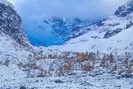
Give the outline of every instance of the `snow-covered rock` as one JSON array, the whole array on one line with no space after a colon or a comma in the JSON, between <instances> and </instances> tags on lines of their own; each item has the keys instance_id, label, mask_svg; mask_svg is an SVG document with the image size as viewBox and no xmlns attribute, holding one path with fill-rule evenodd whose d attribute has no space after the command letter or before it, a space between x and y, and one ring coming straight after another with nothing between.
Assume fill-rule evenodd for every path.
<instances>
[{"instance_id":1,"label":"snow-covered rock","mask_svg":"<svg viewBox=\"0 0 133 89\"><path fill-rule=\"evenodd\" d=\"M22 23L20 16L16 13L16 12L14 8L11 6L13 5L7 4L5 0L2 0L2 3L0 3L0 32L4 33L9 36L18 43L21 44L26 44L27 40L26 35L25 37L23 30L21 22Z\"/></svg>"},{"instance_id":2,"label":"snow-covered rock","mask_svg":"<svg viewBox=\"0 0 133 89\"><path fill-rule=\"evenodd\" d=\"M27 39L27 38L24 33L22 26L22 22L20 17L10 3L9 3L5 0L0 0L0 61L10 60L11 61L14 63L16 62L17 63L21 61L19 60L23 61L27 61L27 58L30 53L31 55L31 52L32 48Z\"/></svg>"}]
</instances>

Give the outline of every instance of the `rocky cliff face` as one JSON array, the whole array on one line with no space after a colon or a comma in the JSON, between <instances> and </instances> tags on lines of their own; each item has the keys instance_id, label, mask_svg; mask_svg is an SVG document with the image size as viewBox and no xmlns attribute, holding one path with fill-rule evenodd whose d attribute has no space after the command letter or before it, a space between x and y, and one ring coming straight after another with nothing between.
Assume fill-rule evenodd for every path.
<instances>
[{"instance_id":1,"label":"rocky cliff face","mask_svg":"<svg viewBox=\"0 0 133 89\"><path fill-rule=\"evenodd\" d=\"M8 4L4 2L3 4L1 1L0 6L0 32L3 33L4 33L9 36L15 41L20 44L26 44L27 39L26 38L23 31L22 26L21 22L22 23L20 16L16 13L16 12L11 4Z\"/></svg>"},{"instance_id":2,"label":"rocky cliff face","mask_svg":"<svg viewBox=\"0 0 133 89\"><path fill-rule=\"evenodd\" d=\"M32 46L30 46L26 37L24 34L24 32L22 26L22 22L20 17L16 12L13 6L5 0L0 0L0 60L1 64L5 62L6 61L10 61L10 63L12 63L16 64L20 62L21 61L28 61L28 58L29 54L32 54L31 49L32 51Z\"/></svg>"}]
</instances>

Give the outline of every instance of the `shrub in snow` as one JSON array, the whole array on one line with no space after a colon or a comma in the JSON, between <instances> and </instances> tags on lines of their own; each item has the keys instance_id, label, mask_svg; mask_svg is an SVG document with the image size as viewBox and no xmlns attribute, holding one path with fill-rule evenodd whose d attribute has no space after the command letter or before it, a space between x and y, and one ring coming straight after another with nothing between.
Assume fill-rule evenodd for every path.
<instances>
[{"instance_id":1,"label":"shrub in snow","mask_svg":"<svg viewBox=\"0 0 133 89\"><path fill-rule=\"evenodd\" d=\"M115 72L117 69L117 65L116 63L113 69Z\"/></svg>"},{"instance_id":2,"label":"shrub in snow","mask_svg":"<svg viewBox=\"0 0 133 89\"><path fill-rule=\"evenodd\" d=\"M72 69L71 66L66 64L66 65L63 66L64 71L67 71Z\"/></svg>"},{"instance_id":3,"label":"shrub in snow","mask_svg":"<svg viewBox=\"0 0 133 89\"><path fill-rule=\"evenodd\" d=\"M91 71L95 68L93 66L89 65L85 65L83 69L86 71Z\"/></svg>"},{"instance_id":4,"label":"shrub in snow","mask_svg":"<svg viewBox=\"0 0 133 89\"><path fill-rule=\"evenodd\" d=\"M129 65L129 60L127 59L126 58L125 63L126 67L130 66Z\"/></svg>"},{"instance_id":5,"label":"shrub in snow","mask_svg":"<svg viewBox=\"0 0 133 89\"><path fill-rule=\"evenodd\" d=\"M68 61L70 59L67 57L62 58L65 60L63 61Z\"/></svg>"}]
</instances>

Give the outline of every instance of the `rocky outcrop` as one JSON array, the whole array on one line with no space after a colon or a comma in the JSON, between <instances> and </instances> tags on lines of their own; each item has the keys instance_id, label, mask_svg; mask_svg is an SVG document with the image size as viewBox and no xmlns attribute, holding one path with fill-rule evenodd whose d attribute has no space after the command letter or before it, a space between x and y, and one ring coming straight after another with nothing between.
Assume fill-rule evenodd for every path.
<instances>
[{"instance_id":1,"label":"rocky outcrop","mask_svg":"<svg viewBox=\"0 0 133 89\"><path fill-rule=\"evenodd\" d=\"M27 40L26 35L25 37L24 32L22 26L22 22L20 16L17 14L12 5L4 3L1 3L0 1L0 32L5 34L11 37L13 40L22 45L26 44Z\"/></svg>"}]
</instances>

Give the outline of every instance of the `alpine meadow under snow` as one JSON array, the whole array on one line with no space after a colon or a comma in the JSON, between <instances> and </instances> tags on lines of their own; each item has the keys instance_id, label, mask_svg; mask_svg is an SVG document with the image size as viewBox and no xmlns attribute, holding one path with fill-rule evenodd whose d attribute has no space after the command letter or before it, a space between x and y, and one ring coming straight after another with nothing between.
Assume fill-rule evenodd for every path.
<instances>
[{"instance_id":1,"label":"alpine meadow under snow","mask_svg":"<svg viewBox=\"0 0 133 89\"><path fill-rule=\"evenodd\" d=\"M0 0L0 89L133 89L133 28L133 1L131 0L127 1L124 5L118 7L113 15L105 19L100 20L90 21L87 19L83 20L79 18L64 18L60 17L44 18L38 19L34 22L34 28L38 30L43 30L40 32L47 32L47 28L51 32L52 36L55 36L48 39L46 38L46 43L37 39L31 36L32 40L32 45L29 41L30 37L25 34L22 23L23 19L19 15L12 4L5 0ZM49 46L51 44L47 43L47 40L54 42L55 39L60 41L54 44L61 42L61 45L55 45ZM33 44L38 45L33 47Z\"/></svg>"}]
</instances>

